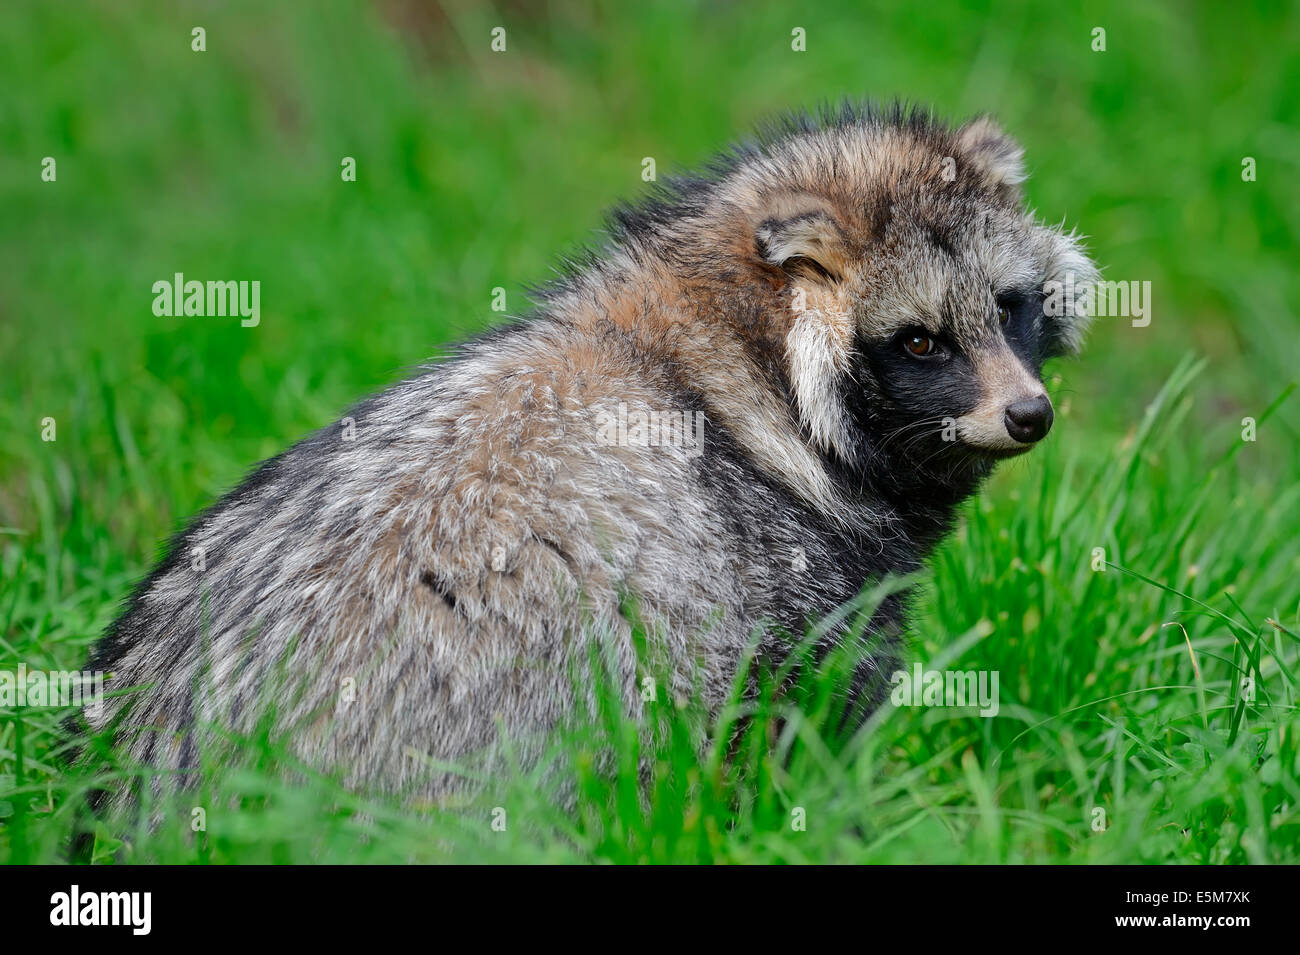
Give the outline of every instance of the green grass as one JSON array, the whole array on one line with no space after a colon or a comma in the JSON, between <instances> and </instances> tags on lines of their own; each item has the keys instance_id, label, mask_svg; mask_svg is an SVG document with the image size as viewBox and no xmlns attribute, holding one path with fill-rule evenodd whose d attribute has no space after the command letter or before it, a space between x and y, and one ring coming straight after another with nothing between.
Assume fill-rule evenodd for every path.
<instances>
[{"instance_id":1,"label":"green grass","mask_svg":"<svg viewBox=\"0 0 1300 955\"><path fill-rule=\"evenodd\" d=\"M657 701L651 732L599 706L588 725L557 737L548 766L492 779L481 800L440 810L355 794L306 771L286 776L283 741L267 735L237 741L196 795L154 830L99 827L95 858L131 862L435 861L1300 862L1296 681L1300 668L1300 398L1286 395L1300 365L1295 239L1300 231L1300 18L1294 5L1104 3L1083 16L1047 3L820 5L692 4L647 10L624 4L444 4L417 15L401 3L237 4L185 12L134 3L69 7L21 1L0 12L0 467L0 668L75 669L169 532L248 469L453 340L492 324L491 289L505 286L512 313L560 254L590 240L602 207L641 188L641 159L690 164L772 112L846 94L907 95L952 116L990 109L1027 145L1031 201L1047 218L1079 225L1108 278L1152 281L1155 311L1150 328L1101 319L1082 359L1052 368L1060 424L1045 448L1003 469L930 563L918 602L912 653L929 666L998 671L1003 705L993 720L941 709L886 707L853 739L838 738L824 696L836 673L807 676L802 694L759 701L711 726L689 701ZM60 766L59 711L0 709L0 860L46 862L61 859L88 778ZM262 280L262 325L153 317L151 284L174 273ZM508 53L489 53L488 31L506 25ZM192 837L191 806L207 809L207 832ZM341 157L357 157L358 182L340 181ZM207 28L207 53L189 50L194 25ZM792 27L807 29L807 53L789 50ZM57 159L57 182L40 181L42 157ZM1257 181L1241 181L1242 157L1257 159ZM1107 52L1090 50L1095 26L1107 29ZM43 418L56 419L57 441L41 441ZM1256 441L1242 440L1242 418L1257 420Z\"/></svg>"}]
</instances>

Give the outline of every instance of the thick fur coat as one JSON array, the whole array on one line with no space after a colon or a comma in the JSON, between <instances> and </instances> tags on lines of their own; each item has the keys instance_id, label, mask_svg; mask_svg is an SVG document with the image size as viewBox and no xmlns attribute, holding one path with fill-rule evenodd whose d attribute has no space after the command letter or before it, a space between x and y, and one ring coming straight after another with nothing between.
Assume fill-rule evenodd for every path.
<instances>
[{"instance_id":1,"label":"thick fur coat","mask_svg":"<svg viewBox=\"0 0 1300 955\"><path fill-rule=\"evenodd\" d=\"M1042 360L1077 348L1086 316L1078 300L1043 307L1056 281L1085 289L1093 270L1074 236L1038 223L1023 207L1021 150L987 118L953 129L920 112L845 107L788 120L612 214L607 243L539 292L536 311L355 407L343 418L269 461L181 532L100 644L90 667L112 672L112 686L141 688L105 708L120 745L140 760L169 771L194 766L204 725L250 727L271 695L293 751L312 764L340 771L352 782L439 796L449 784L416 756L446 760L491 751L501 732L536 737L573 709L572 667L598 638L612 648L630 709L641 706L641 681L627 598L645 622L666 694L702 691L710 705L722 701L756 631L766 653L779 657L790 638L884 576L916 570L997 459L1030 447L1052 423L1039 375ZM876 701L894 664L905 602L891 598L876 614L855 692ZM634 424L652 413L704 418L702 443L644 440Z\"/></svg>"}]
</instances>

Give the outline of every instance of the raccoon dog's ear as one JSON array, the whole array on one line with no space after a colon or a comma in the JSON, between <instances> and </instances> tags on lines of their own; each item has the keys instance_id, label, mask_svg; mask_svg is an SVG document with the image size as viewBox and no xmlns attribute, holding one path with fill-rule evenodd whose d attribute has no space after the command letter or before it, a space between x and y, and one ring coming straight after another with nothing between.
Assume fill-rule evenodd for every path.
<instances>
[{"instance_id":1,"label":"raccoon dog's ear","mask_svg":"<svg viewBox=\"0 0 1300 955\"><path fill-rule=\"evenodd\" d=\"M772 209L755 230L755 252L764 262L781 269L790 275L828 283L837 283L843 278L847 262L842 235L831 214L824 208L814 205L801 207L797 204L787 203Z\"/></svg>"},{"instance_id":2,"label":"raccoon dog's ear","mask_svg":"<svg viewBox=\"0 0 1300 955\"><path fill-rule=\"evenodd\" d=\"M1024 166L1022 147L1006 133L989 116L980 116L960 128L956 135L961 159L974 166L989 184L1009 198L1019 199L1019 186L1027 177Z\"/></svg>"}]
</instances>

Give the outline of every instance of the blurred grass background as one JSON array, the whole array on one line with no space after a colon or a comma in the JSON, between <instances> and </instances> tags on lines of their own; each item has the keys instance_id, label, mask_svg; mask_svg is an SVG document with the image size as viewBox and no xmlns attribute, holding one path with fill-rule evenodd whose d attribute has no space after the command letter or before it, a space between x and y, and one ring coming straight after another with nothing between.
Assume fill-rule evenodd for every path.
<instances>
[{"instance_id":1,"label":"blurred grass background","mask_svg":"<svg viewBox=\"0 0 1300 955\"><path fill-rule=\"evenodd\" d=\"M1027 147L1030 200L1045 218L1079 227L1108 278L1153 283L1152 325L1100 319L1083 358L1056 368L1061 425L1047 452L1004 469L959 535L940 552L922 607L917 653L925 660L984 618L998 627L961 665L1002 667L1005 693L1051 717L1105 695L1194 679L1180 635L1158 628L1176 618L1225 661L1250 641L1215 618L1178 618L1189 602L1118 573L1091 575L1088 551L1106 545L1109 559L1223 609L1281 644L1263 670L1283 707L1259 723L1261 736L1294 757L1292 642L1263 617L1296 631L1300 401L1283 401L1251 445L1241 442L1242 417L1260 419L1300 369L1295 238L1300 230L1300 20L1295 3L1098 3L1076 12L1048 2L888 3L492 3L329 0L287 4L7 3L0 12L0 460L0 665L75 668L169 532L250 468L452 341L493 324L491 288L505 286L511 314L527 310L523 287L546 278L557 255L594 240L603 208L641 189L641 160L691 165L774 113L848 95L915 99L954 119L989 110ZM903 728L872 757L875 771L914 769L945 795L911 799L910 835L868 855L871 860L1058 859L1245 861L1296 857L1295 762L1262 782L1254 749L1188 776L1186 738L1167 737L1165 754L1195 786L1177 797L1121 784L1134 734L1146 741L1185 721L1184 701L1159 700L1148 711L1168 720L1123 734L1088 717L1076 746L1042 746L1015 724L935 727L936 715L899 715ZM14 729L0 714L0 821L25 819L24 853L48 853L66 831L32 821L59 811L52 731L30 738L28 766L16 775ZM242 329L237 319L155 318L151 285L178 272L190 278L261 280L261 325ZM1076 824L1092 800L1140 800L1130 835L1100 849L1085 834L1020 843L988 836L1068 791ZM1217 799L1210 844L1187 849L1150 831L1151 821L1200 811ZM983 813L983 830L935 818L940 803ZM357 182L340 180L342 157L356 157ZM506 27L507 52L492 53L490 31ZM206 53L190 50L193 27L206 29ZM40 180L45 156L57 160L57 182ZM41 441L43 418L57 420L57 442ZM791 50L793 28L806 29L807 52ZM1241 180L1246 156L1257 161L1257 181ZM1106 51L1092 50L1095 27L1106 30ZM1219 838L1236 805L1237 835ZM1218 675L1229 698L1232 668ZM821 855L845 857L839 840Z\"/></svg>"}]
</instances>

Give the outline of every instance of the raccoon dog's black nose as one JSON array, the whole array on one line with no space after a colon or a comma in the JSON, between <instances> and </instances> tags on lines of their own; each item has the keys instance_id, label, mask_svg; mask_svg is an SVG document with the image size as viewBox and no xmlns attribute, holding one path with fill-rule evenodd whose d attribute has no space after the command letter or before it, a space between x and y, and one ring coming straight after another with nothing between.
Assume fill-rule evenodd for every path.
<instances>
[{"instance_id":1,"label":"raccoon dog's black nose","mask_svg":"<svg viewBox=\"0 0 1300 955\"><path fill-rule=\"evenodd\" d=\"M1049 399L1044 394L1036 397L1017 401L1008 406L1005 412L1005 425L1010 436L1018 442L1027 444L1038 441L1046 435L1050 429L1053 421L1053 410Z\"/></svg>"}]
</instances>

